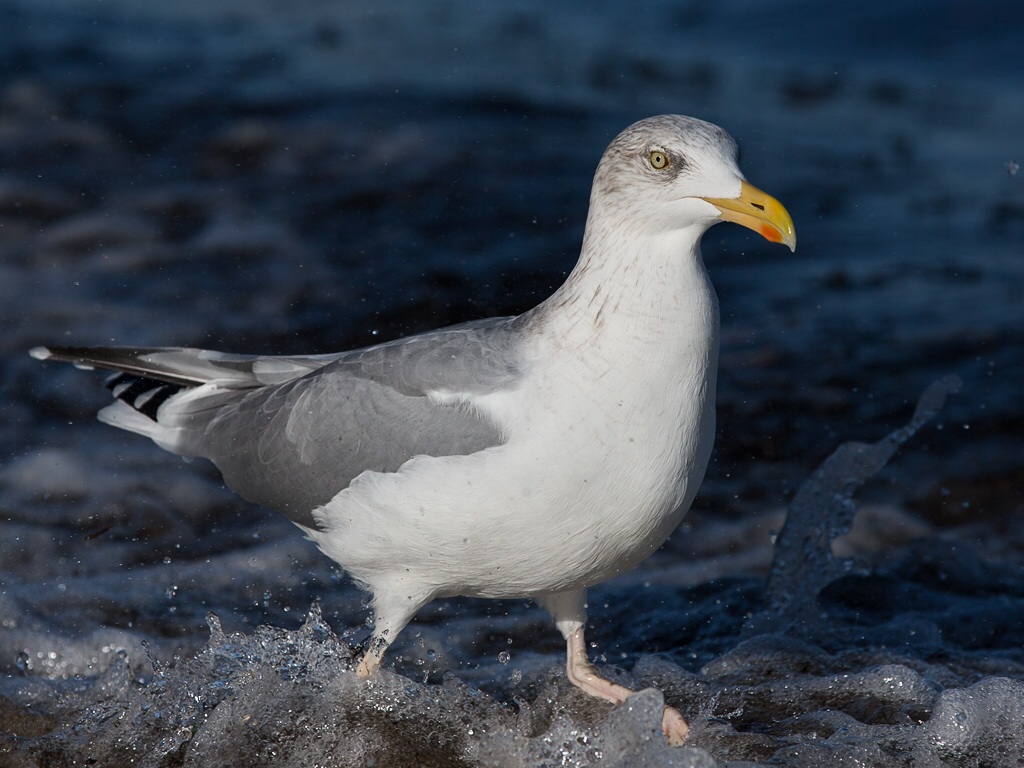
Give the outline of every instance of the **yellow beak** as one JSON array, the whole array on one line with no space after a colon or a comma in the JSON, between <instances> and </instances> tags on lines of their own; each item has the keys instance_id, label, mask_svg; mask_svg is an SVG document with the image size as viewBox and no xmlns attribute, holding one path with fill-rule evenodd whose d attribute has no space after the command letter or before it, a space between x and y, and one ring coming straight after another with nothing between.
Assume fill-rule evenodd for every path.
<instances>
[{"instance_id":1,"label":"yellow beak","mask_svg":"<svg viewBox=\"0 0 1024 768\"><path fill-rule=\"evenodd\" d=\"M734 199L718 198L702 198L720 210L722 220L734 222L759 233L769 241L783 243L795 252L796 238L793 222L788 212L780 202L743 180L739 197Z\"/></svg>"}]
</instances>

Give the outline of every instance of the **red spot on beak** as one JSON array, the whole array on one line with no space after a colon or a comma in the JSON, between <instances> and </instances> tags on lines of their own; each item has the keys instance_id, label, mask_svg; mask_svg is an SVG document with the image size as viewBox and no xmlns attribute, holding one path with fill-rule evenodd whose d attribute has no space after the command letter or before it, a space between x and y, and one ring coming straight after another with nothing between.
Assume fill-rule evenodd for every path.
<instances>
[{"instance_id":1,"label":"red spot on beak","mask_svg":"<svg viewBox=\"0 0 1024 768\"><path fill-rule=\"evenodd\" d=\"M766 239L771 242L779 243L782 242L782 235L773 227L764 224L760 229L760 234Z\"/></svg>"}]
</instances>

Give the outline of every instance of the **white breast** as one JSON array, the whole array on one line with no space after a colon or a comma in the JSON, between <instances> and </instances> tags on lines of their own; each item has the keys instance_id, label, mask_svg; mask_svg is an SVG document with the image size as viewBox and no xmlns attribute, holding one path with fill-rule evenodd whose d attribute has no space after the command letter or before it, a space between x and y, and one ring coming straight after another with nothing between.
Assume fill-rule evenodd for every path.
<instances>
[{"instance_id":1,"label":"white breast","mask_svg":"<svg viewBox=\"0 0 1024 768\"><path fill-rule=\"evenodd\" d=\"M593 585L633 566L660 545L680 521L701 482L713 442L715 372L717 364L717 306L701 265L699 288L684 311L671 323L655 312L588 334L586 328L538 335L520 387L474 400L472 404L504 427L507 443L466 457L415 457L394 474L366 472L319 512L327 532L314 538L358 580L373 584L385 561L400 564L410 580L430 583L434 593L495 597L519 597Z\"/></svg>"}]
</instances>

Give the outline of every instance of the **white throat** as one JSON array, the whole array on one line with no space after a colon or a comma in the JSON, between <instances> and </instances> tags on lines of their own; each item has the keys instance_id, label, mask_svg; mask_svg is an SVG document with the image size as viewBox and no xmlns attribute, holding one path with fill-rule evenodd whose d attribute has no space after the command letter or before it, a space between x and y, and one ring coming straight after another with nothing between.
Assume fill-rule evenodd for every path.
<instances>
[{"instance_id":1,"label":"white throat","mask_svg":"<svg viewBox=\"0 0 1024 768\"><path fill-rule=\"evenodd\" d=\"M659 368L679 366L686 359L694 377L713 376L717 363L719 324L717 300L701 257L700 239L707 226L700 225L652 234L621 220L610 222L607 212L592 207L579 261L562 286L552 296L533 311L529 322L541 325L550 344L583 355L612 355L609 363Z\"/></svg>"}]
</instances>

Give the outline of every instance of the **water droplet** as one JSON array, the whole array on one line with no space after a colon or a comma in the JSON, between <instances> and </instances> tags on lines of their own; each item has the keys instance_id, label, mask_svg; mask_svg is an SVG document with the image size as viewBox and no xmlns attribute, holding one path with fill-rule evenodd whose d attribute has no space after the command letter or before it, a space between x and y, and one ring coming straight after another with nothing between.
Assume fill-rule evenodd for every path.
<instances>
[{"instance_id":1,"label":"water droplet","mask_svg":"<svg viewBox=\"0 0 1024 768\"><path fill-rule=\"evenodd\" d=\"M511 655L506 651L501 651L498 655L498 659L501 664L506 664L510 661Z\"/></svg>"}]
</instances>

